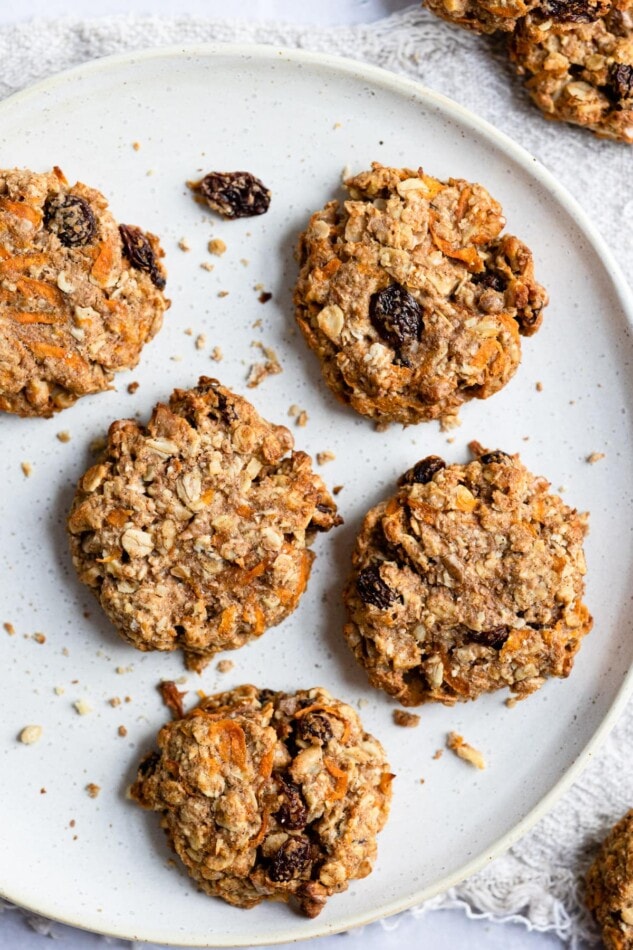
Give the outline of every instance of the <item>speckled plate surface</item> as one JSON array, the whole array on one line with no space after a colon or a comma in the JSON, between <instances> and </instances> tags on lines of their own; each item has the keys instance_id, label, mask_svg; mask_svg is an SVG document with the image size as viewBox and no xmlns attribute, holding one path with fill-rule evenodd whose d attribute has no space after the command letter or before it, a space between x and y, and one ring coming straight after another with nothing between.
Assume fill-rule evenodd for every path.
<instances>
[{"instance_id":1,"label":"speckled plate surface","mask_svg":"<svg viewBox=\"0 0 633 950\"><path fill-rule=\"evenodd\" d=\"M632 521L631 346L624 285L600 239L558 184L521 149L446 99L384 72L347 61L269 48L202 47L166 50L96 62L40 84L0 105L0 168L19 164L43 171L54 165L105 192L118 219L139 224L163 236L172 304L160 336L147 347L137 370L118 377L116 390L84 400L51 421L0 418L2 453L1 620L15 625L14 637L0 629L3 713L0 723L0 893L47 916L121 937L195 946L250 946L332 933L404 909L464 877L522 834L584 766L624 702L633 652L630 545ZM180 870L167 865L170 856L155 818L126 802L125 791L137 762L166 716L155 688L159 680L184 674L180 655L141 654L121 642L72 571L63 527L74 483L90 459L89 444L112 420L134 414L145 420L155 402L205 373L247 393L265 417L291 425L299 448L337 454L322 471L329 485L345 485L338 498L346 526L317 542L317 565L299 608L286 623L231 656L236 668L222 676L212 664L202 676L187 675L188 698L248 681L282 690L321 684L361 708L366 726L384 742L397 778L391 819L380 838L376 872L331 901L317 920L305 921L280 904L242 911L197 893ZM341 594L355 532L366 509L391 490L399 473L430 452L461 462L472 439L520 453L533 470L547 475L570 503L592 512L587 600L597 620L568 681L555 681L512 710L498 694L458 708L424 708L420 728L405 731L391 724L392 702L369 688L342 640ZM462 427L447 436L434 424L377 434L370 423L336 404L292 323L291 288L296 272L291 251L309 213L335 194L343 166L360 171L373 159L481 181L503 203L510 230L534 248L538 277L550 290L551 302L540 334L524 342L524 361L515 379L496 397L464 408ZM210 169L246 168L261 177L274 192L270 212L262 218L221 223L193 202L184 180ZM480 773L450 755L432 758L452 728L485 753L489 768ZM247 368L262 355L251 346L256 340L276 348L284 372L246 391ZM26 724L40 724L44 733L36 746L21 745L16 736ZM309 422L301 429L287 416L291 403L307 410ZM212 259L206 248L211 236L226 241L226 255ZM84 788L91 781L102 787L98 799L89 798ZM81 699L92 709L82 717L72 704ZM607 453L597 465L584 461L591 452ZM225 354L220 364L209 357L216 344ZM259 284L274 295L263 305ZM126 391L131 380L141 383L134 396ZM177 246L183 236L192 248L187 254Z\"/></svg>"}]
</instances>

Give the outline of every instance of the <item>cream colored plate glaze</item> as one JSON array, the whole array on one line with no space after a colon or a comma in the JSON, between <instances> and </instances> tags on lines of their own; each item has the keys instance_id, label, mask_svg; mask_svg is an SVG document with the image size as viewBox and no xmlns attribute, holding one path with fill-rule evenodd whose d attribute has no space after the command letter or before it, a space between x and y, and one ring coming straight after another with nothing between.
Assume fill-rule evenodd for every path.
<instances>
[{"instance_id":1,"label":"cream colored plate glaze","mask_svg":"<svg viewBox=\"0 0 633 950\"><path fill-rule=\"evenodd\" d=\"M138 223L163 236L173 303L161 334L144 352L139 369L118 377L117 390L85 400L51 421L0 418L3 457L1 619L15 624L14 638L0 630L3 716L0 725L0 892L22 905L78 926L130 938L195 946L265 944L336 932L403 909L458 881L505 848L538 818L585 765L624 702L632 656L630 539L632 526L631 353L625 286L605 248L575 204L537 163L507 139L451 102L393 75L343 60L264 48L200 47L113 58L55 77L0 106L0 168L19 164L43 171L54 164L105 192L119 221ZM159 680L184 674L180 655L140 654L121 642L72 571L63 528L75 481L89 461L88 445L113 419L136 414L145 419L156 401L205 372L249 395L265 417L291 425L300 449L335 451L337 460L321 469L329 485L344 484L339 500L346 526L318 541L316 567L299 609L286 623L231 656L236 668L223 676L212 666L200 677L188 675L188 698L249 681L282 690L321 684L361 708L366 726L383 740L397 778L391 819L380 837L376 871L331 901L318 919L309 922L278 903L243 912L197 893L182 872L167 865L169 854L154 815L145 814L124 799L135 765L166 716L155 689ZM454 709L425 707L418 730L402 730L392 725L390 700L368 688L341 639L341 594L354 535L365 510L390 491L402 470L430 452L461 462L472 439L521 453L531 469L546 474L572 504L592 511L587 599L597 619L569 681L555 681L517 708L507 709L500 694ZM552 298L541 333L526 342L520 373L501 394L463 410L463 425L448 438L435 424L377 434L370 423L339 406L323 386L317 366L293 326L291 288L296 271L291 251L309 212L333 196L344 165L359 171L374 159L482 181L503 204L510 228L534 249L539 276ZM209 169L247 169L259 175L274 192L266 217L222 223L194 203L183 181ZM244 385L255 339L275 347L285 370L251 391ZM485 753L489 768L479 773L449 754L432 759L452 728ZM44 726L40 743L26 747L15 736L30 722ZM310 414L306 428L295 427L286 414L293 402ZM226 240L224 257L211 259L205 247L213 235ZM93 712L80 717L72 704L86 699ZM258 302L259 283L274 294L265 306ZM103 787L95 801L83 789L90 781ZM607 453L596 466L584 460L593 450ZM219 365L209 358L214 344L226 355ZM125 391L131 379L141 382L136 396ZM34 467L28 480L20 470L23 459ZM64 445L55 436L65 428L73 438ZM183 235L192 247L188 254L176 247ZM193 346L198 333L207 335L204 349ZM24 635L44 632L43 646ZM205 260L216 264L212 274L199 267ZM131 698L113 709L108 698Z\"/></svg>"}]
</instances>

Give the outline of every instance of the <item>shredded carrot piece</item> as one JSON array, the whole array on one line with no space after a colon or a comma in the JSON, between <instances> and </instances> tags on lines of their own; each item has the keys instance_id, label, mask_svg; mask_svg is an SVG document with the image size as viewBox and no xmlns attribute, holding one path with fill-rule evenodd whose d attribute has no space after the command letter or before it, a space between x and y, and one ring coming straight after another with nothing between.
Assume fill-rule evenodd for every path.
<instances>
[{"instance_id":1,"label":"shredded carrot piece","mask_svg":"<svg viewBox=\"0 0 633 950\"><path fill-rule=\"evenodd\" d=\"M240 725L231 719L221 719L210 724L211 731L219 735L220 739L219 748L219 755L222 760L243 769L246 763L246 740L244 732Z\"/></svg>"},{"instance_id":2,"label":"shredded carrot piece","mask_svg":"<svg viewBox=\"0 0 633 950\"><path fill-rule=\"evenodd\" d=\"M23 325L34 324L40 324L53 325L60 322L60 317L53 313L47 313L39 311L9 311L2 311L1 316Z\"/></svg>"},{"instance_id":3,"label":"shredded carrot piece","mask_svg":"<svg viewBox=\"0 0 633 950\"><path fill-rule=\"evenodd\" d=\"M237 607L235 604L223 609L220 622L218 629L218 633L222 636L226 635L231 629L233 625L237 611Z\"/></svg>"},{"instance_id":4,"label":"shredded carrot piece","mask_svg":"<svg viewBox=\"0 0 633 950\"><path fill-rule=\"evenodd\" d=\"M497 355L500 350L499 344L493 339L487 339L482 345L471 359L470 362L472 366L480 369L491 363L492 359Z\"/></svg>"},{"instance_id":5,"label":"shredded carrot piece","mask_svg":"<svg viewBox=\"0 0 633 950\"><path fill-rule=\"evenodd\" d=\"M254 579L261 575L265 571L267 564L266 560L262 560L251 569L246 571L240 570L235 579L234 582L237 586L244 586L250 583Z\"/></svg>"},{"instance_id":6,"label":"shredded carrot piece","mask_svg":"<svg viewBox=\"0 0 633 950\"><path fill-rule=\"evenodd\" d=\"M257 848L264 839L268 826L269 811L264 810L262 817L260 828L256 836L250 841L250 847Z\"/></svg>"},{"instance_id":7,"label":"shredded carrot piece","mask_svg":"<svg viewBox=\"0 0 633 950\"><path fill-rule=\"evenodd\" d=\"M248 518L252 517L253 513L253 509L248 505L244 504L245 505L237 505L235 510L240 516L244 518Z\"/></svg>"},{"instance_id":8,"label":"shredded carrot piece","mask_svg":"<svg viewBox=\"0 0 633 950\"><path fill-rule=\"evenodd\" d=\"M458 220L461 220L464 215L468 205L468 201L472 194L472 188L468 186L462 190L456 208L456 216Z\"/></svg>"},{"instance_id":9,"label":"shredded carrot piece","mask_svg":"<svg viewBox=\"0 0 633 950\"><path fill-rule=\"evenodd\" d=\"M299 710L294 714L294 718L300 718L314 711L323 711L328 713L338 719L344 726L344 732L340 742L346 742L349 737L350 729L350 725L347 719L336 708L320 703L316 703Z\"/></svg>"},{"instance_id":10,"label":"shredded carrot piece","mask_svg":"<svg viewBox=\"0 0 633 950\"><path fill-rule=\"evenodd\" d=\"M262 610L259 605L255 604L253 609L255 614L255 623L253 626L253 633L255 636L259 636L264 633L265 627L265 621L264 614Z\"/></svg>"},{"instance_id":11,"label":"shredded carrot piece","mask_svg":"<svg viewBox=\"0 0 633 950\"><path fill-rule=\"evenodd\" d=\"M380 792L384 794L388 791L394 778L396 777L394 773L384 772L381 776L379 787Z\"/></svg>"},{"instance_id":12,"label":"shredded carrot piece","mask_svg":"<svg viewBox=\"0 0 633 950\"><path fill-rule=\"evenodd\" d=\"M474 273L481 273L485 268L474 246L459 248L455 248L446 240L439 235L436 230L437 216L431 211L429 218L429 230L434 243L446 256L460 260L465 263L469 270Z\"/></svg>"},{"instance_id":13,"label":"shredded carrot piece","mask_svg":"<svg viewBox=\"0 0 633 950\"><path fill-rule=\"evenodd\" d=\"M331 795L327 799L335 801L343 798L347 789L348 779L347 773L343 770L339 769L332 760L324 757L324 764L328 772L336 780L334 789Z\"/></svg>"},{"instance_id":14,"label":"shredded carrot piece","mask_svg":"<svg viewBox=\"0 0 633 950\"><path fill-rule=\"evenodd\" d=\"M10 257L0 263L0 275L4 277L12 277L22 273L33 266L41 266L48 262L48 257L44 254L32 254Z\"/></svg>"},{"instance_id":15,"label":"shredded carrot piece","mask_svg":"<svg viewBox=\"0 0 633 950\"><path fill-rule=\"evenodd\" d=\"M28 220L35 228L42 222L42 216L40 212L25 202L13 201L7 198L0 198L0 209L9 213L18 218Z\"/></svg>"},{"instance_id":16,"label":"shredded carrot piece","mask_svg":"<svg viewBox=\"0 0 633 950\"><path fill-rule=\"evenodd\" d=\"M259 765L258 772L261 777L265 779L271 776L274 758L274 747L271 747L262 757Z\"/></svg>"},{"instance_id":17,"label":"shredded carrot piece","mask_svg":"<svg viewBox=\"0 0 633 950\"><path fill-rule=\"evenodd\" d=\"M35 296L44 299L52 305L57 306L61 304L63 300L62 292L56 287L44 281L22 276L17 282L16 286L18 291L28 297Z\"/></svg>"},{"instance_id":18,"label":"shredded carrot piece","mask_svg":"<svg viewBox=\"0 0 633 950\"><path fill-rule=\"evenodd\" d=\"M39 341L27 341L26 344L30 349L33 355L42 360L47 358L64 360L70 367L79 367L84 365L84 361L79 357L63 347Z\"/></svg>"},{"instance_id":19,"label":"shredded carrot piece","mask_svg":"<svg viewBox=\"0 0 633 950\"><path fill-rule=\"evenodd\" d=\"M208 505L211 501L215 494L215 490L212 488L208 488L201 496L201 500L204 505Z\"/></svg>"},{"instance_id":20,"label":"shredded carrot piece","mask_svg":"<svg viewBox=\"0 0 633 950\"><path fill-rule=\"evenodd\" d=\"M121 550L116 550L116 551L102 558L96 558L97 563L110 563L118 559L121 554Z\"/></svg>"},{"instance_id":21,"label":"shredded carrot piece","mask_svg":"<svg viewBox=\"0 0 633 950\"><path fill-rule=\"evenodd\" d=\"M0 261L2 261L7 259L11 257L11 253L7 250L7 248L2 245L0 245Z\"/></svg>"},{"instance_id":22,"label":"shredded carrot piece","mask_svg":"<svg viewBox=\"0 0 633 950\"><path fill-rule=\"evenodd\" d=\"M91 276L100 284L104 284L109 278L113 263L113 255L111 246L107 242L102 242L99 246L98 253L91 270Z\"/></svg>"},{"instance_id":23,"label":"shredded carrot piece","mask_svg":"<svg viewBox=\"0 0 633 950\"><path fill-rule=\"evenodd\" d=\"M277 588L274 592L284 606L294 607L305 589L310 573L312 558L309 552L305 548L302 554L302 560L297 585L295 591L289 591L284 588Z\"/></svg>"},{"instance_id":24,"label":"shredded carrot piece","mask_svg":"<svg viewBox=\"0 0 633 950\"><path fill-rule=\"evenodd\" d=\"M69 184L63 172L60 167L55 165L53 168L53 172L58 179L62 184Z\"/></svg>"},{"instance_id":25,"label":"shredded carrot piece","mask_svg":"<svg viewBox=\"0 0 633 950\"><path fill-rule=\"evenodd\" d=\"M336 257L332 257L328 262L321 270L322 274L327 278L331 277L332 275L336 273L341 266L341 261Z\"/></svg>"},{"instance_id":26,"label":"shredded carrot piece","mask_svg":"<svg viewBox=\"0 0 633 950\"><path fill-rule=\"evenodd\" d=\"M106 521L111 525L117 527L121 527L128 519L133 512L132 509L118 508L112 510L106 517Z\"/></svg>"}]
</instances>

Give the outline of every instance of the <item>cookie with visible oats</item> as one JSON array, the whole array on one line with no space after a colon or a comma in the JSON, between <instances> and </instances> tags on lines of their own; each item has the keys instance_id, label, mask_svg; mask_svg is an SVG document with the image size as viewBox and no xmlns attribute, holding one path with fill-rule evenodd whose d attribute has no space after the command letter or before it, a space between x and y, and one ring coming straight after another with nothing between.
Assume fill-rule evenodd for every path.
<instances>
[{"instance_id":1,"label":"cookie with visible oats","mask_svg":"<svg viewBox=\"0 0 633 950\"><path fill-rule=\"evenodd\" d=\"M216 652L240 647L282 621L293 611L306 586L314 556L309 548L318 531L327 531L340 522L334 502L305 452L293 452L293 439L287 428L264 421L249 402L205 376L194 390L174 390L168 405L158 403L146 427L130 419L112 423L102 460L87 471L79 482L68 523L73 560L80 579L92 589L122 637L141 650L184 650L189 667L201 670Z\"/></svg>"},{"instance_id":2,"label":"cookie with visible oats","mask_svg":"<svg viewBox=\"0 0 633 950\"><path fill-rule=\"evenodd\" d=\"M297 249L301 268L295 291L296 318L309 346L318 355L326 382L340 400L377 421L411 423L454 416L461 404L473 398L487 398L505 385L517 369L521 356L520 335L531 335L537 331L548 296L535 279L531 251L515 237L502 233L505 223L501 207L481 185L454 178L444 182L418 171L384 167L375 162L370 170L345 181L349 198L342 204L334 200L313 215Z\"/></svg>"},{"instance_id":3,"label":"cookie with visible oats","mask_svg":"<svg viewBox=\"0 0 633 950\"><path fill-rule=\"evenodd\" d=\"M191 876L204 892L246 909L268 899L290 901L309 917L317 917L329 896L346 890L350 881L370 874L376 855L376 837L388 818L392 777L381 744L365 731L356 712L321 688L284 693L246 686L207 698L183 718L165 725L158 734L158 750L142 761L130 795L140 806L160 812L162 828Z\"/></svg>"},{"instance_id":4,"label":"cookie with visible oats","mask_svg":"<svg viewBox=\"0 0 633 950\"><path fill-rule=\"evenodd\" d=\"M431 12L445 20L478 33L511 32L516 28L517 22L539 4L540 0L424 0L424 4Z\"/></svg>"},{"instance_id":5,"label":"cookie with visible oats","mask_svg":"<svg viewBox=\"0 0 633 950\"><path fill-rule=\"evenodd\" d=\"M606 950L633 950L633 810L629 810L623 818L610 830L586 876L585 901L588 907L594 914L599 925L603 942Z\"/></svg>"},{"instance_id":6,"label":"cookie with visible oats","mask_svg":"<svg viewBox=\"0 0 633 950\"><path fill-rule=\"evenodd\" d=\"M511 42L511 58L520 74L525 77L528 92L547 118L572 123L587 128L602 137L633 144L633 0L619 0L610 4L608 15L570 18L547 16L538 10L522 22ZM580 1L574 7L589 7Z\"/></svg>"},{"instance_id":7,"label":"cookie with visible oats","mask_svg":"<svg viewBox=\"0 0 633 950\"><path fill-rule=\"evenodd\" d=\"M133 226L117 225L102 194L80 183L71 186L57 167L52 173L40 174L18 169L0 172L0 409L24 416L48 416L73 404L81 396L109 389L115 372L137 365L143 345L157 333L169 303L163 293L166 275L160 260L163 254L157 238Z\"/></svg>"},{"instance_id":8,"label":"cookie with visible oats","mask_svg":"<svg viewBox=\"0 0 633 950\"><path fill-rule=\"evenodd\" d=\"M400 479L397 494L368 511L355 545L352 576L344 595L350 619L345 628L346 640L374 686L385 690L407 707L435 700L450 705L506 686L521 699L536 690L551 676L567 677L583 638L593 624L583 600L585 567L583 544L588 517L577 512L552 493L546 479L531 474L516 455L486 451L473 442L476 459L465 465L449 465L434 455L420 461Z\"/></svg>"}]
</instances>

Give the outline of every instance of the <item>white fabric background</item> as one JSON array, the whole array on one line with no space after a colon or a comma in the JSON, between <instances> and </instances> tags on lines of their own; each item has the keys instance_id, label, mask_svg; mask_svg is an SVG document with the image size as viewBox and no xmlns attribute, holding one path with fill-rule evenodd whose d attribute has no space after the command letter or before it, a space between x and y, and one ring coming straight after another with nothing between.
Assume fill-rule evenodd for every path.
<instances>
[{"instance_id":1,"label":"white fabric background","mask_svg":"<svg viewBox=\"0 0 633 950\"><path fill-rule=\"evenodd\" d=\"M415 6L367 25L324 27L323 23L370 21L403 3L374 0L324 0L311 6L290 3L247 1L230 8L246 18L240 21L183 17L170 18L123 16L84 20L17 22L0 29L0 96L4 96L39 78L93 57L146 46L213 40L267 42L349 55L412 76L482 115L533 153L571 190L603 234L630 280L633 269L633 149L597 140L577 129L546 123L532 108L512 76L496 41L483 39L449 28ZM633 803L633 709L631 705L598 757L576 785L544 820L505 856L423 910L461 906L495 920L510 918L569 942L576 948L595 943L595 933L577 896L577 881L602 833ZM409 942L431 946L527 946L517 929L467 930L453 918L444 915L444 933L427 923L438 914L427 914L420 920L400 918L387 922L388 928L399 922L399 930L388 935L374 926L361 936L348 938L347 947L395 947ZM30 0L10 14L14 22L34 13L59 14L69 9L63 0ZM295 26L256 22L255 17L277 12L294 13L305 25ZM15 947L11 934L17 933L14 913L0 923L0 947ZM70 931L57 928L69 946L93 946L94 937L73 937ZM186 10L195 13L221 9L221 4L190 0ZM182 6L174 0L154 0L152 10L167 14ZM116 12L131 6L121 0L104 0L99 11ZM552 947L552 940L534 940L530 947ZM336 938L328 938L314 943L330 950Z\"/></svg>"}]
</instances>

